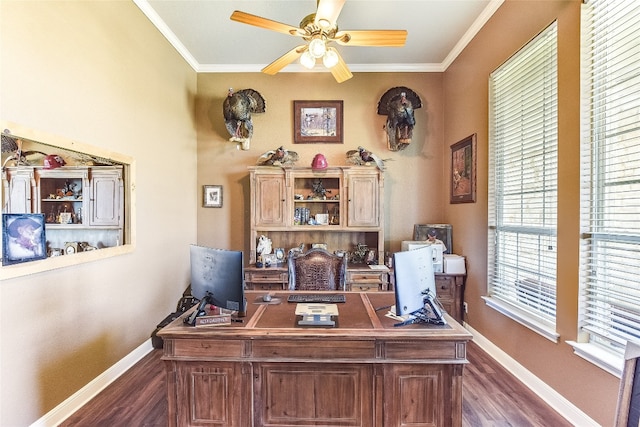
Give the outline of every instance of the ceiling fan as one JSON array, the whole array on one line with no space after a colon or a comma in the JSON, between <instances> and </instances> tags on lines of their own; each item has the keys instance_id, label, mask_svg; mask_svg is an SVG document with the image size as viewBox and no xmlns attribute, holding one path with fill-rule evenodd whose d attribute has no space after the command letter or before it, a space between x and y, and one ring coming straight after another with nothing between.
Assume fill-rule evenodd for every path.
<instances>
[{"instance_id":1,"label":"ceiling fan","mask_svg":"<svg viewBox=\"0 0 640 427\"><path fill-rule=\"evenodd\" d=\"M261 70L263 73L274 75L292 62L299 58L302 65L310 69L314 67L318 59L322 59L323 65L329 69L338 83L351 79L352 74L335 47L329 45L333 42L345 46L374 46L397 47L404 46L407 35L407 30L367 30L339 31L336 22L346 0L317 0L317 11L303 18L298 27L239 11L234 11L230 18L235 21L302 38L306 43L292 49Z\"/></svg>"}]
</instances>

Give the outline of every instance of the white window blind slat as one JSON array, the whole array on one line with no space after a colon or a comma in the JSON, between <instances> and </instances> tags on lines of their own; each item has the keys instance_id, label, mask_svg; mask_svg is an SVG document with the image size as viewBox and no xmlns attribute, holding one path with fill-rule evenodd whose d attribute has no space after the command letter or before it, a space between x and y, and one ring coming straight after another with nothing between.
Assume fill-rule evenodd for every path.
<instances>
[{"instance_id":1,"label":"white window blind slat","mask_svg":"<svg viewBox=\"0 0 640 427\"><path fill-rule=\"evenodd\" d=\"M581 145L581 218L579 327L587 341L622 358L627 339L640 339L640 106L640 44L637 35L640 31L640 2L591 0L583 8L583 54L582 77L584 130Z\"/></svg>"},{"instance_id":2,"label":"white window blind slat","mask_svg":"<svg viewBox=\"0 0 640 427\"><path fill-rule=\"evenodd\" d=\"M514 306L533 320L555 327L556 288L557 160L557 31L555 22L490 75L489 220L489 295Z\"/></svg>"}]
</instances>

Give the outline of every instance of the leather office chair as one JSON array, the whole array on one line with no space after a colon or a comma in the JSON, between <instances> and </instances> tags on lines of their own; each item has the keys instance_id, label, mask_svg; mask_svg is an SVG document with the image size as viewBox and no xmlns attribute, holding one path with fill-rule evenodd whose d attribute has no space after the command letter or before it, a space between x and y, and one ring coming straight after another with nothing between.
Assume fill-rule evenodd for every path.
<instances>
[{"instance_id":1,"label":"leather office chair","mask_svg":"<svg viewBox=\"0 0 640 427\"><path fill-rule=\"evenodd\" d=\"M323 249L315 248L301 254L291 254L288 259L289 281L289 290L345 290L347 266L347 259L333 254Z\"/></svg>"}]
</instances>

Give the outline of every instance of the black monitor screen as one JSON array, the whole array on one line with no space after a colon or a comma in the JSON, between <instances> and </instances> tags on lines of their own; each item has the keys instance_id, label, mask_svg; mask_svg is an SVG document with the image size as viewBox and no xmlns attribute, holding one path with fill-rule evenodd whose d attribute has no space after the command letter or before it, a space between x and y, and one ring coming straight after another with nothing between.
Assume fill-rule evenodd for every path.
<instances>
[{"instance_id":1,"label":"black monitor screen","mask_svg":"<svg viewBox=\"0 0 640 427\"><path fill-rule=\"evenodd\" d=\"M244 296L244 276L243 253L239 251L216 249L194 245L190 246L191 274L191 290L194 297L202 301L206 296L210 304L227 309L237 311L239 316L245 315L246 307Z\"/></svg>"},{"instance_id":2,"label":"black monitor screen","mask_svg":"<svg viewBox=\"0 0 640 427\"><path fill-rule=\"evenodd\" d=\"M410 314L415 312L424 308L424 294L428 289L435 297L435 276L433 266L432 248L428 246L417 249L399 252L394 253L394 265L396 308L396 314L401 315Z\"/></svg>"}]
</instances>

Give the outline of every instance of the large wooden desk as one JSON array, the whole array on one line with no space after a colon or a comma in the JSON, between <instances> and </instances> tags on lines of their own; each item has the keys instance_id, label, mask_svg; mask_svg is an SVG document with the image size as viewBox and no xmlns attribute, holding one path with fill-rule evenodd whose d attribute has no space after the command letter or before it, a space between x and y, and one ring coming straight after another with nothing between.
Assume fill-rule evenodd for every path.
<instances>
[{"instance_id":1,"label":"large wooden desk","mask_svg":"<svg viewBox=\"0 0 640 427\"><path fill-rule=\"evenodd\" d=\"M393 293L346 293L347 302L339 305L338 328L299 327L294 313L296 304L286 303L287 292L277 293L283 302L277 305L256 303L263 293L247 291L248 313L243 322L221 327L186 327L179 318L159 332L164 344L164 358L166 365L169 426L364 426L462 426L462 373L466 358L466 345L472 336L450 317L446 326L418 325L394 327L395 321L384 316L387 310L374 309L394 303Z\"/></svg>"}]
</instances>

